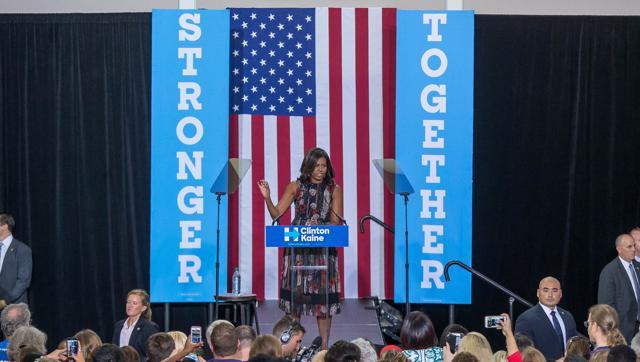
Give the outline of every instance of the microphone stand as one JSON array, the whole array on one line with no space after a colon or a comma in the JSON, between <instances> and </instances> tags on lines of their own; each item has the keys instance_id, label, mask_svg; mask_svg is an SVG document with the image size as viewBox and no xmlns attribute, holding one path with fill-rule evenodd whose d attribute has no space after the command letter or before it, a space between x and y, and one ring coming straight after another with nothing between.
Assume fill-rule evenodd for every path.
<instances>
[{"instance_id":1,"label":"microphone stand","mask_svg":"<svg viewBox=\"0 0 640 362\"><path fill-rule=\"evenodd\" d=\"M408 198L409 192L404 192L399 194L404 197L405 219L405 318L410 313L409 292L409 263L408 240Z\"/></svg>"},{"instance_id":2,"label":"microphone stand","mask_svg":"<svg viewBox=\"0 0 640 362\"><path fill-rule=\"evenodd\" d=\"M217 206L218 211L217 216L216 242L216 249L215 272L215 318L217 321L219 314L218 315L219 292L219 256L220 234L220 213L221 197L226 193L222 192L216 192Z\"/></svg>"}]
</instances>

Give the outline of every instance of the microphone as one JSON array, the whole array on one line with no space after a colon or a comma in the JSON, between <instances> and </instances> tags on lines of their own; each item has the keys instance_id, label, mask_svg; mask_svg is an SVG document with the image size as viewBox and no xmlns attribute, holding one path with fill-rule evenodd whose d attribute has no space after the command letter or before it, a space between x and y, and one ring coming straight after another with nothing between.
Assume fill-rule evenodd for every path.
<instances>
[{"instance_id":1,"label":"microphone","mask_svg":"<svg viewBox=\"0 0 640 362\"><path fill-rule=\"evenodd\" d=\"M315 354L317 353L320 348L322 344L322 338L319 336L317 336L309 347L304 347L300 349L294 360L296 362L310 362Z\"/></svg>"},{"instance_id":2,"label":"microphone","mask_svg":"<svg viewBox=\"0 0 640 362\"><path fill-rule=\"evenodd\" d=\"M347 225L347 223L345 219L338 214L331 208L330 207L331 212L338 218L341 223L341 224L346 225Z\"/></svg>"}]
</instances>

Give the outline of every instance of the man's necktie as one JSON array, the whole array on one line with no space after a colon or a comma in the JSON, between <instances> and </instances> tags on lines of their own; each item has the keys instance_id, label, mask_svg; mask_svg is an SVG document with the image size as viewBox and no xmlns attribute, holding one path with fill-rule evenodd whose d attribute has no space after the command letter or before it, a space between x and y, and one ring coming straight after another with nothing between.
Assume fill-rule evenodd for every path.
<instances>
[{"instance_id":1,"label":"man's necktie","mask_svg":"<svg viewBox=\"0 0 640 362\"><path fill-rule=\"evenodd\" d=\"M634 290L636 298L637 304L640 300L640 296L637 294L640 293L640 283L634 267L633 262L629 263L629 267L632 278L634 282ZM638 306L637 319L635 320L640 320L640 306Z\"/></svg>"},{"instance_id":2,"label":"man's necktie","mask_svg":"<svg viewBox=\"0 0 640 362\"><path fill-rule=\"evenodd\" d=\"M564 344L565 343L562 330L558 319L556 316L556 311L554 310L555 311L551 311L551 313L553 324L554 329L557 335L561 345L563 352L565 347Z\"/></svg>"}]
</instances>

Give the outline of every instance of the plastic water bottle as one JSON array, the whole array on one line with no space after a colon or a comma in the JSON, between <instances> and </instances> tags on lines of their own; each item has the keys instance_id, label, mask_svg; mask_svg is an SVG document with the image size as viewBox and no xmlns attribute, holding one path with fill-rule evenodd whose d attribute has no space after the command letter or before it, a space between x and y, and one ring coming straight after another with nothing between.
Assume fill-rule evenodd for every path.
<instances>
[{"instance_id":1,"label":"plastic water bottle","mask_svg":"<svg viewBox=\"0 0 640 362\"><path fill-rule=\"evenodd\" d=\"M232 294L238 295L240 294L241 286L241 278L238 267L236 267L232 277Z\"/></svg>"}]
</instances>

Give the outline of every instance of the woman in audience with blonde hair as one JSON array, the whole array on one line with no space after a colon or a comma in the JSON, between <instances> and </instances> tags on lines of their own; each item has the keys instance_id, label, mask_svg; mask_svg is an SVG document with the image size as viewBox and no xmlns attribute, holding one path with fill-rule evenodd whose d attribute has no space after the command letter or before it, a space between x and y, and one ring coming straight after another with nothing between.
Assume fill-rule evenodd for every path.
<instances>
[{"instance_id":1,"label":"woman in audience with blonde hair","mask_svg":"<svg viewBox=\"0 0 640 362\"><path fill-rule=\"evenodd\" d=\"M460 344L457 351L464 352L468 352L474 355L481 361L493 361L493 353L490 345L487 339L481 334L477 332L470 332L461 339Z\"/></svg>"},{"instance_id":2,"label":"woman in audience with blonde hair","mask_svg":"<svg viewBox=\"0 0 640 362\"><path fill-rule=\"evenodd\" d=\"M540 351L533 347L527 347L523 349L522 354L522 361L525 362L546 362L546 360L544 356Z\"/></svg>"},{"instance_id":3,"label":"woman in audience with blonde hair","mask_svg":"<svg viewBox=\"0 0 640 362\"><path fill-rule=\"evenodd\" d=\"M93 351L97 348L101 346L103 343L100 337L93 330L89 329L85 329L76 333L74 337L78 339L85 361L90 361L92 360L91 356Z\"/></svg>"},{"instance_id":4,"label":"woman in audience with blonde hair","mask_svg":"<svg viewBox=\"0 0 640 362\"><path fill-rule=\"evenodd\" d=\"M604 304L598 304L593 306L589 310L588 319L585 323L590 340L595 344L592 354L592 359L598 354L603 351L608 351L612 346L626 344L625 340L619 329L619 321L617 312L611 306Z\"/></svg>"},{"instance_id":5,"label":"woman in audience with blonde hair","mask_svg":"<svg viewBox=\"0 0 640 362\"><path fill-rule=\"evenodd\" d=\"M180 331L170 331L166 333L169 334L174 341L175 346L174 350L171 354L170 356L174 356L175 355L179 352L183 350L186 343L187 339L188 338L186 334Z\"/></svg>"},{"instance_id":6,"label":"woman in audience with blonde hair","mask_svg":"<svg viewBox=\"0 0 640 362\"><path fill-rule=\"evenodd\" d=\"M272 335L261 335L257 336L252 345L249 354L249 359L260 354L279 358L283 356L282 348L280 342L277 338Z\"/></svg>"}]
</instances>

